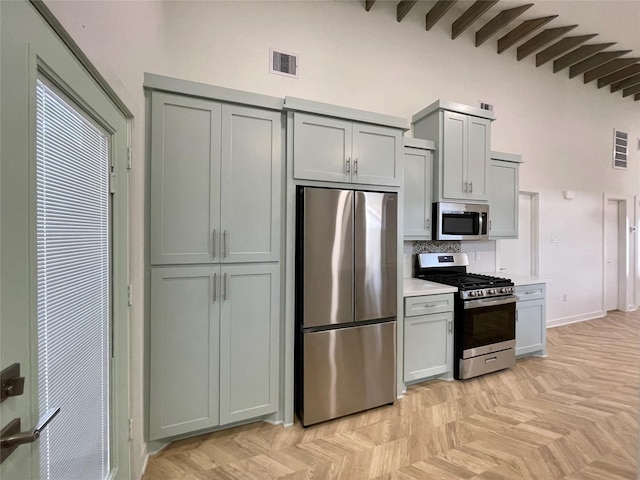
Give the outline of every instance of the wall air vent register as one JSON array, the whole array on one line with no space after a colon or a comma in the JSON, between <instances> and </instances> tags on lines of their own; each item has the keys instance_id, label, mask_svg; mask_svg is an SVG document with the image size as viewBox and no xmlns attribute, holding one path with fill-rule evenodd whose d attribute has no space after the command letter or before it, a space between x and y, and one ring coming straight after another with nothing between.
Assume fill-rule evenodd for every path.
<instances>
[{"instance_id":1,"label":"wall air vent register","mask_svg":"<svg viewBox=\"0 0 640 480\"><path fill-rule=\"evenodd\" d=\"M628 150L628 133L620 131L614 129L613 154L613 168L625 169L627 168Z\"/></svg>"},{"instance_id":2,"label":"wall air vent register","mask_svg":"<svg viewBox=\"0 0 640 480\"><path fill-rule=\"evenodd\" d=\"M297 54L282 51L271 48L270 51L270 73L282 75L295 78L298 78L299 59Z\"/></svg>"}]
</instances>

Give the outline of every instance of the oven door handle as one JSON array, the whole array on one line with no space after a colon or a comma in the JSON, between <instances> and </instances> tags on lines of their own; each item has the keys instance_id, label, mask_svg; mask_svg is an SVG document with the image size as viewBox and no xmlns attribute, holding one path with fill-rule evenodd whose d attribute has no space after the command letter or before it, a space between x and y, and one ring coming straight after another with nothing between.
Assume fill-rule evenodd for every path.
<instances>
[{"instance_id":1,"label":"oven door handle","mask_svg":"<svg viewBox=\"0 0 640 480\"><path fill-rule=\"evenodd\" d=\"M485 307L490 306L495 306L507 304L516 302L518 297L515 295L509 295L504 297L494 298L490 298L473 300L464 302L464 310L469 309Z\"/></svg>"}]
</instances>

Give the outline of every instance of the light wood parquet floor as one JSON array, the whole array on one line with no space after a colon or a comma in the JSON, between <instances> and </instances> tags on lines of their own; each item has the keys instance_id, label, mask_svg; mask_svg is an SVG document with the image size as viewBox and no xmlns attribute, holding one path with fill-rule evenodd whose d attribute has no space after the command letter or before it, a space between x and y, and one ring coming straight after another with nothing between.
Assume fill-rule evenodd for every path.
<instances>
[{"instance_id":1,"label":"light wood parquet floor","mask_svg":"<svg viewBox=\"0 0 640 480\"><path fill-rule=\"evenodd\" d=\"M638 422L640 399L640 313L612 312L606 317L548 330L548 357L520 359L514 368L462 382L434 381L411 386L404 397L394 404L304 429L299 424L286 428L261 422L176 442L149 459L144 480L202 479L247 480L277 479L284 480L360 480L473 479L502 480L567 480L636 479L638 466Z\"/></svg>"}]
</instances>

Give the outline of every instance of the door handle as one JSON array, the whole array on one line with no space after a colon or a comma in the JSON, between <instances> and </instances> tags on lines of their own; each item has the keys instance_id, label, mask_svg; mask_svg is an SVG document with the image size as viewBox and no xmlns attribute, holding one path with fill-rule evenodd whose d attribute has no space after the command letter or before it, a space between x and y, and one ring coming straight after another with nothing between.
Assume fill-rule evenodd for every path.
<instances>
[{"instance_id":1,"label":"door handle","mask_svg":"<svg viewBox=\"0 0 640 480\"><path fill-rule=\"evenodd\" d=\"M41 417L35 427L27 431L21 432L21 423L20 418L14 418L0 433L0 463L6 459L18 446L29 443L33 443L39 438L42 431L60 412L60 408L48 410L43 417Z\"/></svg>"}]
</instances>

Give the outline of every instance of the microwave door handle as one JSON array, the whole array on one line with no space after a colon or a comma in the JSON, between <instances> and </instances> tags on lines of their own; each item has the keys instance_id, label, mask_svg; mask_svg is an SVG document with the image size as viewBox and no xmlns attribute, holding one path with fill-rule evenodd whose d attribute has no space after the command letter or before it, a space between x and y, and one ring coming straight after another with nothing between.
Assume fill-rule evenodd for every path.
<instances>
[{"instance_id":1,"label":"microwave door handle","mask_svg":"<svg viewBox=\"0 0 640 480\"><path fill-rule=\"evenodd\" d=\"M480 213L478 215L478 235L482 235L483 229L483 215L484 214Z\"/></svg>"}]
</instances>

